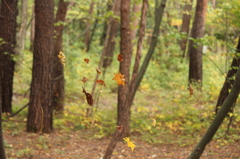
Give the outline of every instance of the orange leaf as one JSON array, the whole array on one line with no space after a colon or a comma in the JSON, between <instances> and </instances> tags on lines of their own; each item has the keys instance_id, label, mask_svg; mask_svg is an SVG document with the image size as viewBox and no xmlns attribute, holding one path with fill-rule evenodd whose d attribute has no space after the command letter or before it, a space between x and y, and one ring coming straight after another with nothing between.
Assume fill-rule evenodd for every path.
<instances>
[{"instance_id":1,"label":"orange leaf","mask_svg":"<svg viewBox=\"0 0 240 159\"><path fill-rule=\"evenodd\" d=\"M100 74L101 74L101 72L97 67L96 69L97 73Z\"/></svg>"},{"instance_id":2,"label":"orange leaf","mask_svg":"<svg viewBox=\"0 0 240 159\"><path fill-rule=\"evenodd\" d=\"M96 82L102 85L106 86L104 81L99 79L97 79Z\"/></svg>"},{"instance_id":3,"label":"orange leaf","mask_svg":"<svg viewBox=\"0 0 240 159\"><path fill-rule=\"evenodd\" d=\"M118 130L121 130L122 128L122 126L116 126Z\"/></svg>"},{"instance_id":4,"label":"orange leaf","mask_svg":"<svg viewBox=\"0 0 240 159\"><path fill-rule=\"evenodd\" d=\"M87 93L83 87L82 86L83 90L83 91L86 97L88 103L91 107L93 104L93 99L91 95L92 94Z\"/></svg>"},{"instance_id":5,"label":"orange leaf","mask_svg":"<svg viewBox=\"0 0 240 159\"><path fill-rule=\"evenodd\" d=\"M121 54L118 54L118 61L121 62L123 61L122 56Z\"/></svg>"},{"instance_id":6,"label":"orange leaf","mask_svg":"<svg viewBox=\"0 0 240 159\"><path fill-rule=\"evenodd\" d=\"M87 63L89 63L90 60L89 59L85 59L83 60Z\"/></svg>"},{"instance_id":7,"label":"orange leaf","mask_svg":"<svg viewBox=\"0 0 240 159\"><path fill-rule=\"evenodd\" d=\"M89 80L85 77L83 77L82 82L84 83Z\"/></svg>"},{"instance_id":8,"label":"orange leaf","mask_svg":"<svg viewBox=\"0 0 240 159\"><path fill-rule=\"evenodd\" d=\"M125 84L125 80L124 76L126 75L122 75L120 72L116 74L114 72L115 77L111 80L116 80L118 85L120 85L120 84L124 86Z\"/></svg>"}]
</instances>

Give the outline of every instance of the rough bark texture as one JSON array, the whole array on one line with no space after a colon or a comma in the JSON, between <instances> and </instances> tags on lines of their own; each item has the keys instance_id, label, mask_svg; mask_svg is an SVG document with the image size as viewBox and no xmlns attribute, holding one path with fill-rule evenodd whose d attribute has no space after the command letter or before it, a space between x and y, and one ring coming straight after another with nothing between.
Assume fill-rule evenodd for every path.
<instances>
[{"instance_id":1,"label":"rough bark texture","mask_svg":"<svg viewBox=\"0 0 240 159\"><path fill-rule=\"evenodd\" d=\"M182 23L181 32L186 34L186 36L188 36L189 32L190 24L191 17L192 3L193 0L189 0L191 1L186 1L185 4L183 12ZM183 53L183 57L185 56L185 52L187 43L187 37L185 38L181 39L179 43L181 49Z\"/></svg>"},{"instance_id":2,"label":"rough bark texture","mask_svg":"<svg viewBox=\"0 0 240 159\"><path fill-rule=\"evenodd\" d=\"M227 74L227 76L224 83L219 95L215 110L216 114L218 112L219 108L219 106L220 108L227 97L229 93L230 88L231 89L234 82L234 77L236 74L238 68L240 64L240 59L239 55L240 51L240 36L238 40L238 45L237 45L235 57L233 58L231 66Z\"/></svg>"},{"instance_id":3,"label":"rough bark texture","mask_svg":"<svg viewBox=\"0 0 240 159\"><path fill-rule=\"evenodd\" d=\"M239 94L240 90L240 67L239 67L236 75L236 79L235 80L232 88L231 91L226 99L223 104L207 131L204 135L203 137L197 145L194 150L191 154L188 159L199 159L201 156L206 146L212 139L215 134L222 123L224 119L234 103L235 103Z\"/></svg>"},{"instance_id":4,"label":"rough bark texture","mask_svg":"<svg viewBox=\"0 0 240 159\"><path fill-rule=\"evenodd\" d=\"M155 24L154 29L152 35L151 43L146 56L145 57L143 64L142 64L138 74L137 77L136 83L134 89L133 97L132 100L133 100L137 90L146 71L149 63L154 52L156 45L158 41L158 39L160 28L159 29L162 20L164 9L166 5L166 1L168 0L162 0L160 5L156 8L155 13Z\"/></svg>"},{"instance_id":5,"label":"rough bark texture","mask_svg":"<svg viewBox=\"0 0 240 159\"><path fill-rule=\"evenodd\" d=\"M64 0L59 0L58 9L55 20L55 28L54 26L55 34L54 51L54 55L53 74L52 72L53 78L53 91L55 95L54 94L53 105L54 109L59 112L62 112L64 108L64 70L63 66L58 57L59 52L62 51L62 34L64 27L64 25L62 24L65 20L67 9L69 2L64 2Z\"/></svg>"},{"instance_id":6,"label":"rough bark texture","mask_svg":"<svg viewBox=\"0 0 240 159\"><path fill-rule=\"evenodd\" d=\"M0 157L2 159L6 159L5 151L4 146L4 142L2 132L2 100L0 95ZM1 95L1 78L0 80L0 93Z\"/></svg>"},{"instance_id":7,"label":"rough bark texture","mask_svg":"<svg viewBox=\"0 0 240 159\"><path fill-rule=\"evenodd\" d=\"M33 61L32 78L30 98L28 114L27 127L27 132L35 132L50 133L52 130L52 113L53 109L52 104L53 95L52 88L52 78L53 56L53 47L54 43L53 39L54 25L54 4L53 0L35 0L35 20L36 18L35 29L36 29L34 42Z\"/></svg>"},{"instance_id":8,"label":"rough bark texture","mask_svg":"<svg viewBox=\"0 0 240 159\"><path fill-rule=\"evenodd\" d=\"M17 1L15 0L3 0L1 1L0 16L0 66L0 75L2 88L1 93L2 91L1 97L2 95L2 112L12 113L12 105L11 103L12 99L13 87L13 83L14 67L15 63L14 59L15 57L15 53L14 49L16 44L16 27L17 5Z\"/></svg>"},{"instance_id":9,"label":"rough bark texture","mask_svg":"<svg viewBox=\"0 0 240 159\"><path fill-rule=\"evenodd\" d=\"M88 19L88 21L86 25L86 31L84 41L86 49L87 52L90 48L90 42L91 28L92 22L91 24L91 19ZM89 17L91 17L93 13L94 5L95 4L93 0L90 5L89 12Z\"/></svg>"},{"instance_id":10,"label":"rough bark texture","mask_svg":"<svg viewBox=\"0 0 240 159\"><path fill-rule=\"evenodd\" d=\"M111 17L110 16L107 32L106 39L105 43L104 48L105 55L103 63L103 67L106 68L111 65L113 58L115 46L115 39L119 29L119 20L115 17L119 17L120 15L120 4L121 0L115 0L112 10L114 12L115 18Z\"/></svg>"},{"instance_id":11,"label":"rough bark texture","mask_svg":"<svg viewBox=\"0 0 240 159\"><path fill-rule=\"evenodd\" d=\"M127 93L128 95L130 80L130 67L131 63L132 47L130 32L131 34L130 21L130 1L128 0L122 0L120 9L121 13L121 25L120 23L121 30L120 53L122 56L123 60L120 64L120 69L121 74L125 75L125 86L120 85L118 89L118 117L117 124L118 126L122 126L122 131L120 139L129 136L130 126L130 118L129 120L130 107L126 107Z\"/></svg>"},{"instance_id":12,"label":"rough bark texture","mask_svg":"<svg viewBox=\"0 0 240 159\"><path fill-rule=\"evenodd\" d=\"M203 47L202 45L197 43L192 40L190 40L189 43L189 53L190 57L189 68L189 81L190 83L194 82L198 82L201 86L202 82L202 51ZM208 0L197 0L197 2L195 16L191 33L191 37L196 40L204 36L205 24L206 13Z\"/></svg>"}]
</instances>

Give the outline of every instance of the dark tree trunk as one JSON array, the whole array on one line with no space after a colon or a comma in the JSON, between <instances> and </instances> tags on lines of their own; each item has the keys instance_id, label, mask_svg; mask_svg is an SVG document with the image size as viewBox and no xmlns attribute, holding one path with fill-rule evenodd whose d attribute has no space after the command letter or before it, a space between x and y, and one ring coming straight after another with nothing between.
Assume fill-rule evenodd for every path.
<instances>
[{"instance_id":1,"label":"dark tree trunk","mask_svg":"<svg viewBox=\"0 0 240 159\"><path fill-rule=\"evenodd\" d=\"M0 16L0 68L0 75L2 88L1 92L2 104L2 112L12 113L12 103L11 105L12 100L13 86L13 82L15 59L15 51L14 51L16 43L16 30L17 4L17 0L3 0L1 1Z\"/></svg>"},{"instance_id":2,"label":"dark tree trunk","mask_svg":"<svg viewBox=\"0 0 240 159\"><path fill-rule=\"evenodd\" d=\"M118 117L117 124L118 126L122 126L121 134L120 138L123 138L129 136L130 132L130 118L129 120L130 107L126 107L127 93L128 95L130 80L130 67L131 63L132 47L131 39L130 32L131 34L130 21L130 1L128 0L121 0L121 8L120 6L121 20L120 28L121 34L120 49L120 53L122 56L123 60L120 64L120 68L119 71L124 75L125 79L125 86L119 85L118 92Z\"/></svg>"},{"instance_id":3,"label":"dark tree trunk","mask_svg":"<svg viewBox=\"0 0 240 159\"><path fill-rule=\"evenodd\" d=\"M219 95L215 110L216 114L217 113L219 109L222 105L227 97L229 93L230 88L231 89L234 82L234 77L236 74L238 66L239 68L240 63L240 59L239 55L240 51L240 36L238 40L238 45L237 45L235 57L233 58L232 63L229 70L227 74L227 76L224 83Z\"/></svg>"},{"instance_id":4,"label":"dark tree trunk","mask_svg":"<svg viewBox=\"0 0 240 159\"><path fill-rule=\"evenodd\" d=\"M2 159L6 159L5 151L4 147L4 143L2 131L2 103L1 94L0 96L0 158ZM1 78L0 80L0 95L1 93Z\"/></svg>"},{"instance_id":5,"label":"dark tree trunk","mask_svg":"<svg viewBox=\"0 0 240 159\"><path fill-rule=\"evenodd\" d=\"M192 40L190 40L189 43L189 52L190 56L189 69L189 82L191 83L196 82L200 84L201 86L202 82L202 50L203 46L202 45L197 43ZM197 2L195 16L191 33L191 37L196 40L201 38L204 36L205 24L206 13L207 5L208 0L197 0Z\"/></svg>"},{"instance_id":6,"label":"dark tree trunk","mask_svg":"<svg viewBox=\"0 0 240 159\"><path fill-rule=\"evenodd\" d=\"M194 0L189 1L191 2L187 1L185 3L184 10L182 11L184 11L182 19L182 23L181 32L186 34L186 38L181 39L179 43L181 49L183 53L183 57L185 57L185 53L187 44L187 38L189 33L190 23L191 18L192 2Z\"/></svg>"},{"instance_id":7,"label":"dark tree trunk","mask_svg":"<svg viewBox=\"0 0 240 159\"><path fill-rule=\"evenodd\" d=\"M62 51L62 34L64 27L65 26L61 23L64 23L67 11L67 9L69 2L64 2L64 0L59 0L58 9L55 20L55 28L54 26L55 34L54 51L54 55L53 74L52 72L53 78L53 92L55 92L54 94L53 105L54 109L58 112L62 112L64 108L64 70L63 66L58 57L59 52Z\"/></svg>"},{"instance_id":8,"label":"dark tree trunk","mask_svg":"<svg viewBox=\"0 0 240 159\"><path fill-rule=\"evenodd\" d=\"M213 121L207 131L202 138L195 148L191 154L188 159L199 159L201 156L206 146L212 139L215 134L222 123L224 119L234 103L235 103L239 94L240 90L240 67L239 67L237 72L235 80L232 88L229 94L223 104Z\"/></svg>"},{"instance_id":9,"label":"dark tree trunk","mask_svg":"<svg viewBox=\"0 0 240 159\"><path fill-rule=\"evenodd\" d=\"M115 17L119 17L120 13L120 4L121 0L115 0L112 10L114 12L115 18L111 17L110 18L110 23L108 25L107 33L106 37L105 41L106 40L104 48L105 55L103 63L103 67L106 68L111 65L113 58L115 46L115 39L119 29L119 20Z\"/></svg>"},{"instance_id":10,"label":"dark tree trunk","mask_svg":"<svg viewBox=\"0 0 240 159\"><path fill-rule=\"evenodd\" d=\"M52 126L52 113L53 109L52 104L53 95L52 88L52 78L53 56L54 47L53 49L54 41L53 42L54 23L54 0L35 0L35 20L36 18L35 27L35 36L33 48L34 48L33 55L33 61L32 78L30 98L28 114L27 127L28 132L36 132L48 133L52 132L53 127Z\"/></svg>"}]
</instances>

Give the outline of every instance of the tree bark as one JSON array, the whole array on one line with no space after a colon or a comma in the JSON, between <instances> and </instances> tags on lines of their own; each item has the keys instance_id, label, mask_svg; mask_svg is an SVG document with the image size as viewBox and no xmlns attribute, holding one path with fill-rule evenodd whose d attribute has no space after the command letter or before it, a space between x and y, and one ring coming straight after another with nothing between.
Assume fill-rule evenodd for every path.
<instances>
[{"instance_id":1,"label":"tree bark","mask_svg":"<svg viewBox=\"0 0 240 159\"><path fill-rule=\"evenodd\" d=\"M239 67L237 72L235 80L232 88L229 94L223 104L213 121L207 131L204 135L201 140L197 145L191 154L188 159L199 159L201 156L206 146L212 139L215 134L232 106L236 101L240 91L240 67Z\"/></svg>"},{"instance_id":2,"label":"tree bark","mask_svg":"<svg viewBox=\"0 0 240 159\"><path fill-rule=\"evenodd\" d=\"M35 0L35 20L36 18L35 28L36 32L35 33L33 57L33 61L32 78L30 98L28 113L27 128L27 132L44 133L48 133L52 132L53 127L52 126L52 114L53 110L52 103L53 96L52 87L52 75L54 44L53 38L54 28L54 0Z\"/></svg>"},{"instance_id":3,"label":"tree bark","mask_svg":"<svg viewBox=\"0 0 240 159\"><path fill-rule=\"evenodd\" d=\"M16 30L17 22L16 24L17 10L17 1L15 0L2 0L1 2L0 15L0 66L0 76L1 80L2 90L1 89L2 94L0 94L2 99L2 112L12 113L12 103L11 105L12 100L13 86L13 82L15 59L16 58L14 49L16 44Z\"/></svg>"},{"instance_id":4,"label":"tree bark","mask_svg":"<svg viewBox=\"0 0 240 159\"><path fill-rule=\"evenodd\" d=\"M91 19L88 19L86 26L86 31L84 41L86 49L87 52L90 48L90 42L91 28L92 22L91 24ZM90 5L89 12L89 17L91 17L93 13L94 5L95 4L93 0Z\"/></svg>"},{"instance_id":5,"label":"tree bark","mask_svg":"<svg viewBox=\"0 0 240 159\"><path fill-rule=\"evenodd\" d=\"M121 34L120 49L120 53L122 56L123 60L124 61L120 62L120 67L119 71L124 75L125 81L125 86L121 85L119 85L118 90L118 115L117 124L118 126L122 126L121 135L120 133L121 137L119 138L123 138L129 136L130 126L130 120L129 118L130 108L126 106L125 102L126 102L129 89L130 79L130 70L132 51L131 35L130 20L130 1L128 0L122 0L120 9L121 13L121 21L120 28Z\"/></svg>"},{"instance_id":6,"label":"tree bark","mask_svg":"<svg viewBox=\"0 0 240 159\"><path fill-rule=\"evenodd\" d=\"M183 53L183 57L185 57L185 53L187 44L187 38L189 34L190 23L191 17L192 4L193 0L189 0L191 1L186 1L185 4L183 11L183 12L182 22L181 33L185 33L186 37L186 38L181 39L179 43L181 49Z\"/></svg>"},{"instance_id":7,"label":"tree bark","mask_svg":"<svg viewBox=\"0 0 240 159\"><path fill-rule=\"evenodd\" d=\"M202 83L202 51L203 47L202 45L197 43L196 41L190 40L189 43L189 53L190 57L189 68L189 83L191 83L196 82L200 84L201 87ZM197 40L203 37L204 36L205 24L206 13L208 0L197 0L197 2L195 16L191 33L191 37L195 40Z\"/></svg>"},{"instance_id":8,"label":"tree bark","mask_svg":"<svg viewBox=\"0 0 240 159\"><path fill-rule=\"evenodd\" d=\"M132 8L132 16L133 14L132 18L131 33L131 38L134 45L134 40L136 37L138 29L139 17L140 16L138 16L141 11L142 5L142 3L137 3L135 0Z\"/></svg>"},{"instance_id":9,"label":"tree bark","mask_svg":"<svg viewBox=\"0 0 240 159\"><path fill-rule=\"evenodd\" d=\"M2 131L2 103L1 94L0 96L0 158L2 159L6 159L5 151L4 147L4 143ZM1 86L2 88L1 83L1 78L0 81L0 95L1 93L1 89L2 91Z\"/></svg>"},{"instance_id":10,"label":"tree bark","mask_svg":"<svg viewBox=\"0 0 240 159\"><path fill-rule=\"evenodd\" d=\"M64 2L64 0L59 0L58 9L55 20L55 28L54 26L55 33L54 52L54 57L53 71L52 76L53 74L53 91L55 95L54 94L53 105L54 109L58 112L63 112L64 108L64 68L58 57L59 52L62 51L62 33L64 28L64 24L67 11L67 9L69 2Z\"/></svg>"},{"instance_id":11,"label":"tree bark","mask_svg":"<svg viewBox=\"0 0 240 159\"><path fill-rule=\"evenodd\" d=\"M142 65L141 66L140 70L137 76L136 83L134 89L133 97L132 98L132 102L133 100L135 95L138 88L145 73L147 69L149 63L154 52L156 45L158 41L158 37L160 32L160 27L159 29L162 20L164 9L166 5L166 1L168 0L162 0L160 5L156 8L155 13L155 24L154 29L152 35L151 43L146 56L145 57Z\"/></svg>"},{"instance_id":12,"label":"tree bark","mask_svg":"<svg viewBox=\"0 0 240 159\"><path fill-rule=\"evenodd\" d=\"M219 95L215 109L216 114L217 113L219 109L222 105L227 97L229 93L230 88L231 89L234 82L234 79L233 79L236 74L238 66L240 65L240 59L239 55L240 51L240 38L239 36L238 43L236 50L235 56L232 61L232 63L229 70L227 74L227 76L224 83Z\"/></svg>"}]
</instances>

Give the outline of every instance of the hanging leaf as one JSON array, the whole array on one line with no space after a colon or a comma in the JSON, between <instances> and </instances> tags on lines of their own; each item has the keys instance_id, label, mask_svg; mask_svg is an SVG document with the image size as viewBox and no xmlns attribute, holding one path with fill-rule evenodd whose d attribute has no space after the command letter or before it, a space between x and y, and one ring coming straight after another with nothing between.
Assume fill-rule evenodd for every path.
<instances>
[{"instance_id":1,"label":"hanging leaf","mask_svg":"<svg viewBox=\"0 0 240 159\"><path fill-rule=\"evenodd\" d=\"M87 63L89 63L90 60L89 59L85 59L83 60Z\"/></svg>"},{"instance_id":2,"label":"hanging leaf","mask_svg":"<svg viewBox=\"0 0 240 159\"><path fill-rule=\"evenodd\" d=\"M93 104L93 99L91 95L92 94L87 93L83 87L82 86L83 90L84 95L85 94L87 101L87 102L91 107Z\"/></svg>"},{"instance_id":3,"label":"hanging leaf","mask_svg":"<svg viewBox=\"0 0 240 159\"><path fill-rule=\"evenodd\" d=\"M97 67L96 70L99 75L100 74L102 73Z\"/></svg>"},{"instance_id":4,"label":"hanging leaf","mask_svg":"<svg viewBox=\"0 0 240 159\"><path fill-rule=\"evenodd\" d=\"M118 85L120 85L120 84L124 86L125 84L125 80L124 76L126 75L122 75L120 72L116 74L114 72L115 77L111 80L116 80Z\"/></svg>"},{"instance_id":5,"label":"hanging leaf","mask_svg":"<svg viewBox=\"0 0 240 159\"><path fill-rule=\"evenodd\" d=\"M121 130L122 128L122 126L116 126L117 130Z\"/></svg>"},{"instance_id":6,"label":"hanging leaf","mask_svg":"<svg viewBox=\"0 0 240 159\"><path fill-rule=\"evenodd\" d=\"M60 62L61 62L63 66L65 66L66 60L66 58L62 51L60 51L58 56L60 60Z\"/></svg>"},{"instance_id":7,"label":"hanging leaf","mask_svg":"<svg viewBox=\"0 0 240 159\"><path fill-rule=\"evenodd\" d=\"M136 146L137 145L133 144L132 140L131 142L130 139L127 137L123 138L124 140L124 141L128 142L127 143L128 147L130 147L132 151L133 151Z\"/></svg>"},{"instance_id":8,"label":"hanging leaf","mask_svg":"<svg viewBox=\"0 0 240 159\"><path fill-rule=\"evenodd\" d=\"M99 79L97 79L96 82L102 85L106 86L104 81Z\"/></svg>"},{"instance_id":9,"label":"hanging leaf","mask_svg":"<svg viewBox=\"0 0 240 159\"><path fill-rule=\"evenodd\" d=\"M89 80L85 77L83 77L82 82L84 83Z\"/></svg>"},{"instance_id":10,"label":"hanging leaf","mask_svg":"<svg viewBox=\"0 0 240 159\"><path fill-rule=\"evenodd\" d=\"M123 61L122 56L121 54L118 54L118 61L121 62Z\"/></svg>"}]
</instances>

